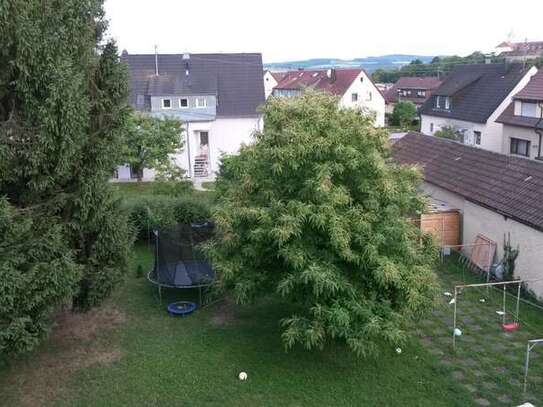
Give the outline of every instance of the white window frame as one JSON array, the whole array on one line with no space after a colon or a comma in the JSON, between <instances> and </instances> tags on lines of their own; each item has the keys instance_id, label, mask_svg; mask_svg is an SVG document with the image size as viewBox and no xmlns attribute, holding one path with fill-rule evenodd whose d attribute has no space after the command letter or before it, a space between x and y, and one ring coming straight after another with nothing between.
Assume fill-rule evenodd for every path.
<instances>
[{"instance_id":1,"label":"white window frame","mask_svg":"<svg viewBox=\"0 0 543 407\"><path fill-rule=\"evenodd\" d=\"M450 110L450 99L449 97L445 97L445 110Z\"/></svg>"},{"instance_id":2,"label":"white window frame","mask_svg":"<svg viewBox=\"0 0 543 407\"><path fill-rule=\"evenodd\" d=\"M436 108L439 108L437 109L441 108L440 105L440 100L441 96L439 95L437 95L436 98Z\"/></svg>"},{"instance_id":3,"label":"white window frame","mask_svg":"<svg viewBox=\"0 0 543 407\"><path fill-rule=\"evenodd\" d=\"M172 99L170 98L163 98L162 97L161 102L162 109L171 109L172 107ZM170 103L169 107L166 107L164 103L167 99Z\"/></svg>"},{"instance_id":4,"label":"white window frame","mask_svg":"<svg viewBox=\"0 0 543 407\"><path fill-rule=\"evenodd\" d=\"M353 92L351 95L351 101L354 102L358 102L358 94L357 92Z\"/></svg>"},{"instance_id":5,"label":"white window frame","mask_svg":"<svg viewBox=\"0 0 543 407\"><path fill-rule=\"evenodd\" d=\"M482 132L480 131L475 130L473 131L474 139L474 144L477 145L481 145L482 139Z\"/></svg>"},{"instance_id":6,"label":"white window frame","mask_svg":"<svg viewBox=\"0 0 543 407\"><path fill-rule=\"evenodd\" d=\"M521 101L521 116L524 117L538 118L537 111L537 103L533 103ZM530 110L529 112L526 110Z\"/></svg>"},{"instance_id":7,"label":"white window frame","mask_svg":"<svg viewBox=\"0 0 543 407\"><path fill-rule=\"evenodd\" d=\"M189 99L187 98L180 98L179 101L179 108L182 109L188 109L190 106ZM187 105L186 106L182 106L181 102L182 100L186 100L187 101Z\"/></svg>"},{"instance_id":8,"label":"white window frame","mask_svg":"<svg viewBox=\"0 0 543 407\"><path fill-rule=\"evenodd\" d=\"M198 108L206 108L207 106L207 99L204 97L196 97L195 102L195 107ZM202 101L203 99L203 103L201 106L199 102Z\"/></svg>"}]
</instances>

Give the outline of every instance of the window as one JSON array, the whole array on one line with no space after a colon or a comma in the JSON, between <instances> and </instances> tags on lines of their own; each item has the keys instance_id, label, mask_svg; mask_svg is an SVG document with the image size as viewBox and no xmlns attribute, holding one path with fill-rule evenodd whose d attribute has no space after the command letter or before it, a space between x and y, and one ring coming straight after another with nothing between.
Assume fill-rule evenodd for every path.
<instances>
[{"instance_id":1,"label":"window","mask_svg":"<svg viewBox=\"0 0 543 407\"><path fill-rule=\"evenodd\" d=\"M481 132L479 131L474 131L474 141L476 145L480 145L481 143Z\"/></svg>"},{"instance_id":2,"label":"window","mask_svg":"<svg viewBox=\"0 0 543 407\"><path fill-rule=\"evenodd\" d=\"M521 102L521 116L528 117L538 117L537 112L537 104L535 103Z\"/></svg>"},{"instance_id":3,"label":"window","mask_svg":"<svg viewBox=\"0 0 543 407\"><path fill-rule=\"evenodd\" d=\"M436 108L441 109L450 110L450 98L447 96L438 96L440 95L436 96Z\"/></svg>"},{"instance_id":4,"label":"window","mask_svg":"<svg viewBox=\"0 0 543 407\"><path fill-rule=\"evenodd\" d=\"M420 91L417 91L417 96L420 97L425 97L426 93L426 92L422 90L418 90Z\"/></svg>"},{"instance_id":5,"label":"window","mask_svg":"<svg viewBox=\"0 0 543 407\"><path fill-rule=\"evenodd\" d=\"M188 99L186 98L181 98L179 101L179 107L182 108L188 108L189 106Z\"/></svg>"},{"instance_id":6,"label":"window","mask_svg":"<svg viewBox=\"0 0 543 407\"><path fill-rule=\"evenodd\" d=\"M366 99L367 101L371 101L372 99L372 93L373 92L369 91L367 93Z\"/></svg>"},{"instance_id":7,"label":"window","mask_svg":"<svg viewBox=\"0 0 543 407\"><path fill-rule=\"evenodd\" d=\"M165 109L170 109L172 107L171 104L171 99L162 99L162 108Z\"/></svg>"},{"instance_id":8,"label":"window","mask_svg":"<svg viewBox=\"0 0 543 407\"><path fill-rule=\"evenodd\" d=\"M511 138L510 151L511 154L521 155L527 157L529 157L529 153L530 141L521 139L513 138Z\"/></svg>"},{"instance_id":9,"label":"window","mask_svg":"<svg viewBox=\"0 0 543 407\"><path fill-rule=\"evenodd\" d=\"M352 102L357 102L358 100L358 93L352 93Z\"/></svg>"},{"instance_id":10,"label":"window","mask_svg":"<svg viewBox=\"0 0 543 407\"><path fill-rule=\"evenodd\" d=\"M450 109L450 99L449 97L445 97L445 109L448 110Z\"/></svg>"},{"instance_id":11,"label":"window","mask_svg":"<svg viewBox=\"0 0 543 407\"><path fill-rule=\"evenodd\" d=\"M205 108L207 106L207 102L205 98L206 97L197 97L196 100L196 107L199 108Z\"/></svg>"},{"instance_id":12,"label":"window","mask_svg":"<svg viewBox=\"0 0 543 407\"><path fill-rule=\"evenodd\" d=\"M436 96L436 103L435 107L438 108L440 108L441 98L441 96Z\"/></svg>"},{"instance_id":13,"label":"window","mask_svg":"<svg viewBox=\"0 0 543 407\"><path fill-rule=\"evenodd\" d=\"M433 133L434 131L434 123L430 123L430 133Z\"/></svg>"}]
</instances>

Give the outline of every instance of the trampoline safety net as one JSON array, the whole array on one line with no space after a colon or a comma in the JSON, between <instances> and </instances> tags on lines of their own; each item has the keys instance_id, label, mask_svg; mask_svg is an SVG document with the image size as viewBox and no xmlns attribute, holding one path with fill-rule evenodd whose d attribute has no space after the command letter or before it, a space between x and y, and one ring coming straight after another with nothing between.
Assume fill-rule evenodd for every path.
<instances>
[{"instance_id":1,"label":"trampoline safety net","mask_svg":"<svg viewBox=\"0 0 543 407\"><path fill-rule=\"evenodd\" d=\"M210 285L214 278L214 273L210 264L205 258L198 245L213 237L213 224L209 222L198 224L181 224L170 228L154 231L155 245L155 260L154 267L149 276L151 281L161 286L178 287L194 287Z\"/></svg>"}]
</instances>

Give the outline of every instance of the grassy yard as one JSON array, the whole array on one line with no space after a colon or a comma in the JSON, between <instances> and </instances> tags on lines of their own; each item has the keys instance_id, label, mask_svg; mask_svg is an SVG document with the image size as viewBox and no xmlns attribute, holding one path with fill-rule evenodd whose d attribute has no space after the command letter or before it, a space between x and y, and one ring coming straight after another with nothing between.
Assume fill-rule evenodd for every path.
<instances>
[{"instance_id":1,"label":"grassy yard","mask_svg":"<svg viewBox=\"0 0 543 407\"><path fill-rule=\"evenodd\" d=\"M170 301L189 298L197 293L166 291L162 306L158 304L156 289L143 277L136 277L135 270L140 263L148 271L153 261L150 249L141 243L134 248L130 272L125 282L103 306L86 314L61 314L48 340L36 351L0 368L1 405L10 406L181 406L428 406L511 405L526 400L537 401L543 399L543 346L533 354L528 395L523 396L520 388L526 339L536 338L543 330L543 312L523 305L521 309L522 328L514 334L503 334L495 310L500 308L500 293L482 291L464 292L458 301L459 325L464 334L458 339L456 353L451 349L452 309L443 296L431 315L413 325L411 338L400 355L392 347L384 346L378 359L357 359L340 344L330 344L324 351L308 352L298 348L286 353L281 346L279 320L291 311L288 305L272 298L264 298L251 306L238 306L225 299L184 318L174 318L167 315L165 305ZM448 259L438 272L444 291L451 291L455 284L477 281L476 277L462 269L454 259ZM127 198L160 193L156 186L149 184L116 185ZM238 381L236 374L245 370L250 378L245 382ZM211 194L202 192L202 199L212 199Z\"/></svg>"}]
</instances>

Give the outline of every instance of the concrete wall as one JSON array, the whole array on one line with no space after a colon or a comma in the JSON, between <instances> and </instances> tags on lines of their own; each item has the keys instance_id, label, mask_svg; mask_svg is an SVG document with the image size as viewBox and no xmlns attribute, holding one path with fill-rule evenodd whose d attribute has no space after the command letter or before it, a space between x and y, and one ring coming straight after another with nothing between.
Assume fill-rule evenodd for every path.
<instances>
[{"instance_id":1,"label":"concrete wall","mask_svg":"<svg viewBox=\"0 0 543 407\"><path fill-rule=\"evenodd\" d=\"M503 241L505 235L510 234L512 245L520 247L520 253L516 263L515 276L525 280L529 280L543 278L543 264L541 257L543 250L543 233L535 229L466 200L459 195L425 182L422 187L425 193L437 199L447 202L450 206L460 209L462 214L462 244L470 244L474 242L477 234L483 234L497 243L497 254L496 261L503 257ZM534 292L537 296L543 299L543 281L529 283L528 288Z\"/></svg>"},{"instance_id":2,"label":"concrete wall","mask_svg":"<svg viewBox=\"0 0 543 407\"><path fill-rule=\"evenodd\" d=\"M375 114L375 125L382 128L385 124L385 101L383 96L365 72L361 70L361 72L341 98L340 101L340 106L344 108L356 108L366 110ZM355 102L352 101L352 93L358 93L358 100Z\"/></svg>"}]
</instances>

